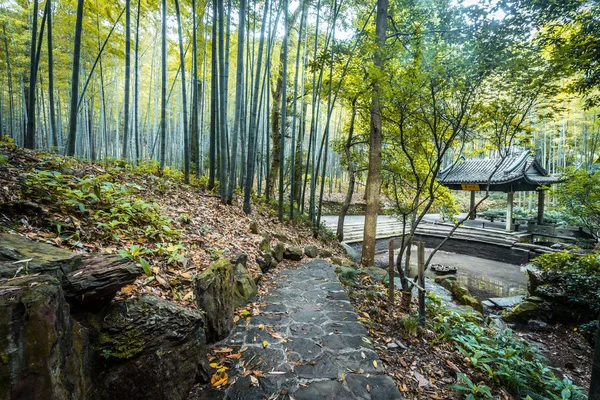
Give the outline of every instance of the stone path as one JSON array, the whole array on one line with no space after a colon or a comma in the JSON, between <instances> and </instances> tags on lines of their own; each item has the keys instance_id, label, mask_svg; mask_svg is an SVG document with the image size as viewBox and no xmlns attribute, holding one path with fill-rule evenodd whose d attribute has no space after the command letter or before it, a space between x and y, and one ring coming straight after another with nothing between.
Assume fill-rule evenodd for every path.
<instances>
[{"instance_id":1,"label":"stone path","mask_svg":"<svg viewBox=\"0 0 600 400\"><path fill-rule=\"evenodd\" d=\"M337 399L363 399L367 400L402 399L393 379L386 374L383 365L369 342L367 333L334 272L334 267L326 261L315 260L297 267L283 270L274 277L275 287L259 302L268 305L261 308L261 315L251 318L248 327L243 319L222 344L231 347L248 349L242 353L245 368L256 365L255 369L262 370L266 374L258 379L258 386L252 385L250 377L240 377L224 393L223 397L227 399L285 399L292 398L296 400ZM268 341L267 348L263 346L263 341Z\"/></svg>"}]
</instances>

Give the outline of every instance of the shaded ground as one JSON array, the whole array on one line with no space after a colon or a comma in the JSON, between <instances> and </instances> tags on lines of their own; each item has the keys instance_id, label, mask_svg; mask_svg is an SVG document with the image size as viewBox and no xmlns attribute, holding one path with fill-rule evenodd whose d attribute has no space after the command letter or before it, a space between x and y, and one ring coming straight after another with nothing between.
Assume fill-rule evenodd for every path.
<instances>
[{"instance_id":1,"label":"shaded ground","mask_svg":"<svg viewBox=\"0 0 600 400\"><path fill-rule=\"evenodd\" d=\"M229 337L214 349L214 367L228 365L234 373L229 378L230 385L220 391L199 388L191 395L190 399L244 399L253 400L266 398L321 399L402 399L394 380L386 374L386 367L374 350L360 319L349 300L334 271L334 267L326 261L316 260L296 267L280 270L272 279L272 285L252 308L252 317L240 318L238 324Z\"/></svg>"}]
</instances>

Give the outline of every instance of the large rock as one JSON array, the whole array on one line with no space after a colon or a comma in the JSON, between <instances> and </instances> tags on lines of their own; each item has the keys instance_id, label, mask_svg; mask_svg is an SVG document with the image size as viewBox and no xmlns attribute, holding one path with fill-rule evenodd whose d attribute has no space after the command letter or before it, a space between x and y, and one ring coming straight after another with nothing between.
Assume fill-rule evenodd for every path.
<instances>
[{"instance_id":1,"label":"large rock","mask_svg":"<svg viewBox=\"0 0 600 400\"><path fill-rule=\"evenodd\" d=\"M524 301L511 309L504 312L503 316L507 321L516 322L520 322L524 323L532 319L536 319L545 318L540 314L543 314L542 305L541 303L529 301Z\"/></svg>"},{"instance_id":2,"label":"large rock","mask_svg":"<svg viewBox=\"0 0 600 400\"><path fill-rule=\"evenodd\" d=\"M262 273L266 273L277 266L277 263L270 254L264 254L261 256L256 257L256 261Z\"/></svg>"},{"instance_id":3,"label":"large rock","mask_svg":"<svg viewBox=\"0 0 600 400\"><path fill-rule=\"evenodd\" d=\"M261 233L262 238L260 243L259 246L259 250L264 254L270 254L270 244L271 240L269 235L267 233L263 233L262 235Z\"/></svg>"},{"instance_id":4,"label":"large rock","mask_svg":"<svg viewBox=\"0 0 600 400\"><path fill-rule=\"evenodd\" d=\"M58 399L85 399L90 385L90 361L87 330L72 319L59 282L56 278L48 275L20 278L0 283L0 399Z\"/></svg>"},{"instance_id":5,"label":"large rock","mask_svg":"<svg viewBox=\"0 0 600 400\"><path fill-rule=\"evenodd\" d=\"M283 254L283 258L290 260L296 261L300 261L304 257L304 253L302 248L293 246L287 246Z\"/></svg>"},{"instance_id":6,"label":"large rock","mask_svg":"<svg viewBox=\"0 0 600 400\"><path fill-rule=\"evenodd\" d=\"M457 282L455 277L438 277L434 281L450 291L458 302L463 305L469 306L478 311L483 313L483 305L480 300L477 299L472 296L468 289L462 286Z\"/></svg>"},{"instance_id":7,"label":"large rock","mask_svg":"<svg viewBox=\"0 0 600 400\"><path fill-rule=\"evenodd\" d=\"M97 311L112 300L119 289L134 282L143 271L129 260L114 256L101 256L93 256L84 258L83 263L83 267L79 270L68 273L65 277L65 296L70 303L75 305L79 308L83 308L88 310Z\"/></svg>"},{"instance_id":8,"label":"large rock","mask_svg":"<svg viewBox=\"0 0 600 400\"><path fill-rule=\"evenodd\" d=\"M92 344L94 349L102 359L101 366L97 374L97 384L91 397L95 399L185 399L198 379L207 381L209 368L206 353L206 344L204 334L204 319L201 312L182 307L174 303L149 295L145 295L140 298L114 302L111 306L98 315L90 317L89 323L97 329L92 336Z\"/></svg>"},{"instance_id":9,"label":"large rock","mask_svg":"<svg viewBox=\"0 0 600 400\"><path fill-rule=\"evenodd\" d=\"M9 234L0 234L0 274L0 278L12 278L17 275L20 276L38 274L48 274L57 278L62 282L65 275L82 267L82 259L81 255L43 243L32 241L22 236Z\"/></svg>"},{"instance_id":10,"label":"large rock","mask_svg":"<svg viewBox=\"0 0 600 400\"><path fill-rule=\"evenodd\" d=\"M245 266L239 263L235 267L235 287L234 291L235 303L234 302L235 307L246 305L247 303L255 298L258 292L257 286L252 276Z\"/></svg>"},{"instance_id":11,"label":"large rock","mask_svg":"<svg viewBox=\"0 0 600 400\"><path fill-rule=\"evenodd\" d=\"M271 252L272 257L278 262L282 261L284 257L284 253L286 250L284 244L280 242L277 242L275 246Z\"/></svg>"},{"instance_id":12,"label":"large rock","mask_svg":"<svg viewBox=\"0 0 600 400\"><path fill-rule=\"evenodd\" d=\"M307 245L306 247L305 245L304 251L305 255L310 258L316 258L318 254L318 250L316 246L312 245Z\"/></svg>"},{"instance_id":13,"label":"large rock","mask_svg":"<svg viewBox=\"0 0 600 400\"><path fill-rule=\"evenodd\" d=\"M222 339L226 337L232 329L234 324L233 320L235 305L234 293L235 283L235 267L226 259L220 259L212 265L205 271L197 277L195 282L196 288L196 297L199 307L206 312L206 337L209 342L214 342Z\"/></svg>"},{"instance_id":14,"label":"large rock","mask_svg":"<svg viewBox=\"0 0 600 400\"><path fill-rule=\"evenodd\" d=\"M376 267L370 267L366 268L363 268L359 271L368 275L376 281L379 282L383 282L386 278L388 276L388 272L384 269Z\"/></svg>"}]
</instances>

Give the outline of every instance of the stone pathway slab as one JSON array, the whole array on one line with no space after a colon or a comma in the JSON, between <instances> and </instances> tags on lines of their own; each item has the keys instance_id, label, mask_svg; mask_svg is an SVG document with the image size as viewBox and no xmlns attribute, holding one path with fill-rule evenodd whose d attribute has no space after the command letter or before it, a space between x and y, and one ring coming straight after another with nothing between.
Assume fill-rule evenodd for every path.
<instances>
[{"instance_id":1,"label":"stone pathway slab","mask_svg":"<svg viewBox=\"0 0 600 400\"><path fill-rule=\"evenodd\" d=\"M250 377L238 377L233 384L220 394L225 399L253 400L278 398L283 399L293 398L297 400L338 399L390 400L403 399L392 378L386 374L383 364L370 344L367 331L358 320L358 316L341 285L332 265L322 260L315 260L297 267L283 270L274 277L275 287L258 302L269 305L261 308L261 315L250 319L248 327L245 320L240 321L231 334L222 344L229 347L240 348L246 347L239 364L264 372L264 377L258 377L258 386L252 384ZM269 343L265 348L263 343L266 339Z\"/></svg>"}]
</instances>

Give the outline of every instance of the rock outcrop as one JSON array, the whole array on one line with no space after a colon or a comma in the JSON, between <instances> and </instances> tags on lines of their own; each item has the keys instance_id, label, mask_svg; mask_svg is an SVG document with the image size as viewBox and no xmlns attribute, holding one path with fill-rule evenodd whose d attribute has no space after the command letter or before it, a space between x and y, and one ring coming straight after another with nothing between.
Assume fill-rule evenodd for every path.
<instances>
[{"instance_id":1,"label":"rock outcrop","mask_svg":"<svg viewBox=\"0 0 600 400\"><path fill-rule=\"evenodd\" d=\"M81 268L65 275L65 296L70 303L86 310L97 311L110 302L114 297L119 289L134 282L141 274L142 270L129 260L114 256L91 256L83 259L83 264Z\"/></svg>"},{"instance_id":2,"label":"rock outcrop","mask_svg":"<svg viewBox=\"0 0 600 400\"><path fill-rule=\"evenodd\" d=\"M197 380L207 381L209 369L206 354L203 316L201 312L185 308L154 296L146 295L139 298L132 298L114 303L98 315L90 318L87 323L98 328L92 335L92 347L102 358L92 398L99 399L147 399L151 398L179 400L185 398Z\"/></svg>"},{"instance_id":3,"label":"rock outcrop","mask_svg":"<svg viewBox=\"0 0 600 400\"><path fill-rule=\"evenodd\" d=\"M468 289L460 285L457 281L455 277L439 277L435 279L435 282L439 284L443 287L449 290L460 304L472 307L474 309L479 312L483 313L483 307L482 302L472 296Z\"/></svg>"},{"instance_id":4,"label":"rock outcrop","mask_svg":"<svg viewBox=\"0 0 600 400\"><path fill-rule=\"evenodd\" d=\"M233 315L235 307L234 291L235 285L235 268L228 259L223 258L217 261L195 279L196 292L195 295L198 305L206 313L206 335L208 342L214 342L222 339L226 337L233 327Z\"/></svg>"},{"instance_id":5,"label":"rock outcrop","mask_svg":"<svg viewBox=\"0 0 600 400\"><path fill-rule=\"evenodd\" d=\"M0 234L0 275L0 279L21 276L37 274L47 274L56 277L62 284L64 276L82 267L82 256L63 249L46 244L29 240L19 235L5 234Z\"/></svg>"},{"instance_id":6,"label":"rock outcrop","mask_svg":"<svg viewBox=\"0 0 600 400\"><path fill-rule=\"evenodd\" d=\"M91 385L91 369L87 330L71 318L69 307L65 300L60 283L55 276L43 275L42 276L18 278L8 281L0 282L0 399L31 399L35 400L56 399L83 399Z\"/></svg>"},{"instance_id":7,"label":"rock outcrop","mask_svg":"<svg viewBox=\"0 0 600 400\"><path fill-rule=\"evenodd\" d=\"M305 246L304 251L305 255L310 258L316 258L318 254L318 250L316 246L312 245L307 245L309 246Z\"/></svg>"},{"instance_id":8,"label":"rock outcrop","mask_svg":"<svg viewBox=\"0 0 600 400\"><path fill-rule=\"evenodd\" d=\"M208 380L204 316L201 311L192 310L154 296L145 295L140 298L111 301L120 287L133 282L142 271L130 261L100 255L84 258L46 244L30 242L23 238L3 234L0 246L0 270L5 278L0 278L0 399L41 399L71 400L80 399L105 400L118 398L135 399L185 399L194 384L199 380ZM242 266L244 257L236 259L236 265ZM232 272L234 267L227 261Z\"/></svg>"},{"instance_id":9,"label":"rock outcrop","mask_svg":"<svg viewBox=\"0 0 600 400\"><path fill-rule=\"evenodd\" d=\"M247 257L244 253L235 257L231 260L231 264L235 266L235 287L234 289L235 307L243 306L247 304L249 301L254 300L258 292L258 288L254 279L246 267L247 263Z\"/></svg>"},{"instance_id":10,"label":"rock outcrop","mask_svg":"<svg viewBox=\"0 0 600 400\"><path fill-rule=\"evenodd\" d=\"M304 253L302 248L293 246L287 246L284 251L283 254L283 258L286 259L294 261L300 261L304 257Z\"/></svg>"}]
</instances>

